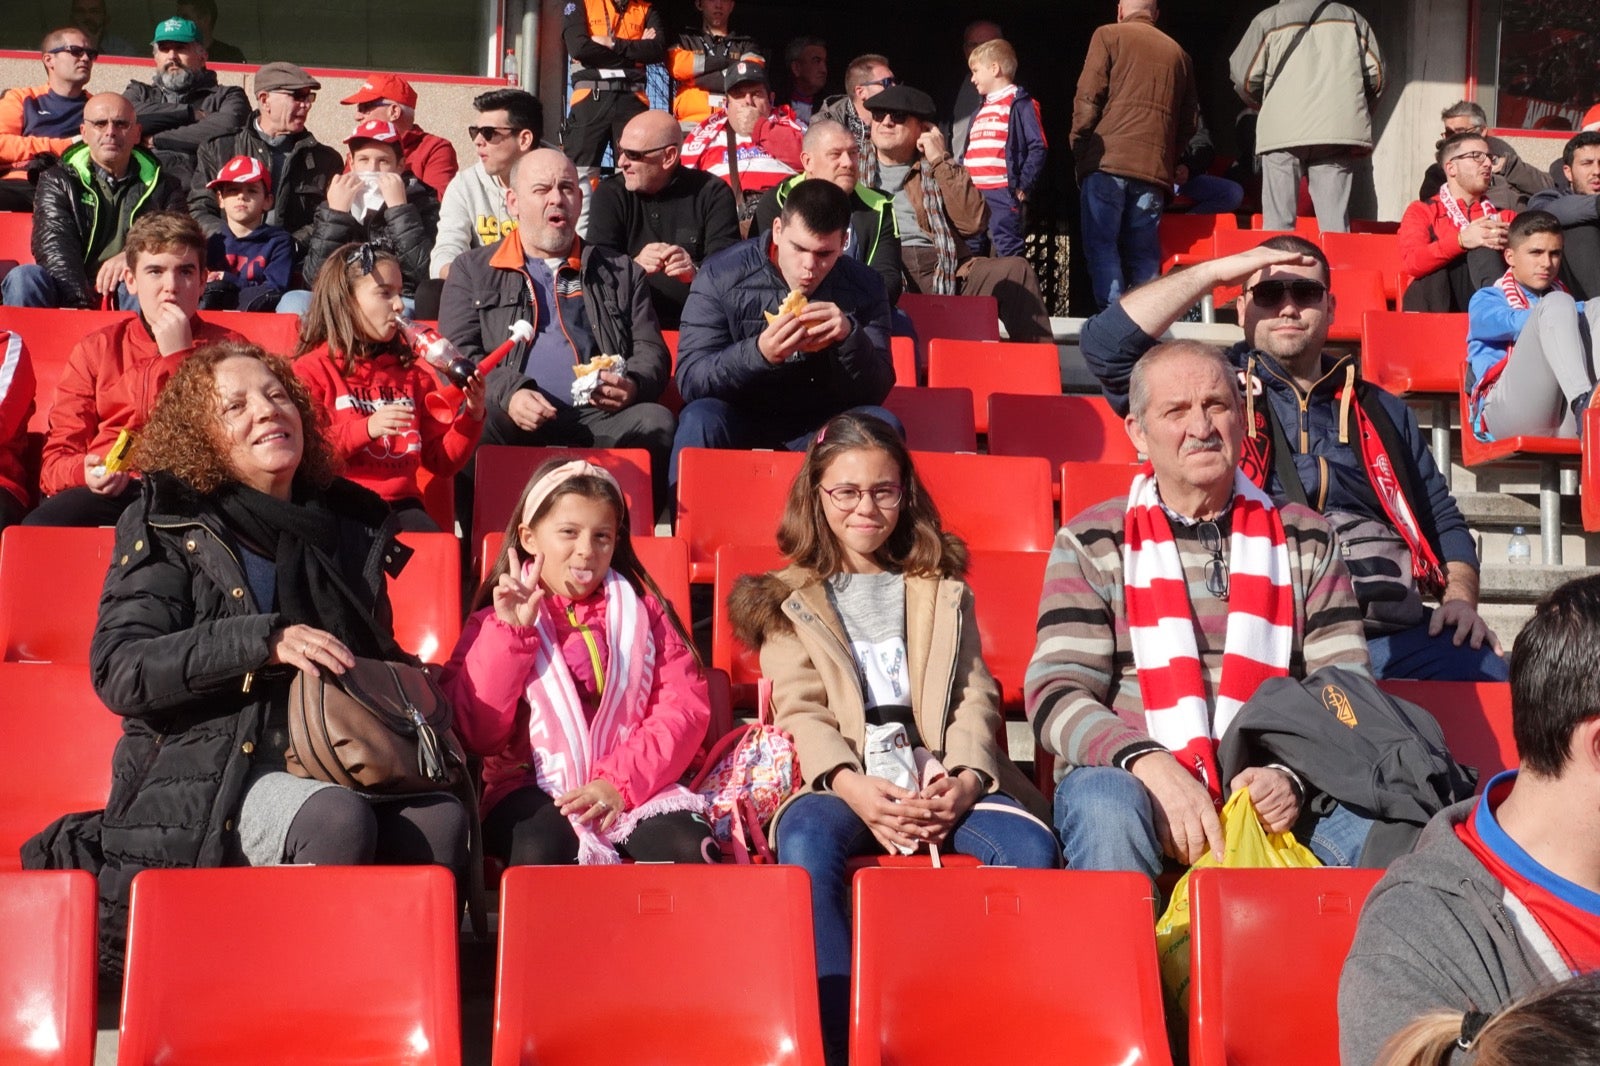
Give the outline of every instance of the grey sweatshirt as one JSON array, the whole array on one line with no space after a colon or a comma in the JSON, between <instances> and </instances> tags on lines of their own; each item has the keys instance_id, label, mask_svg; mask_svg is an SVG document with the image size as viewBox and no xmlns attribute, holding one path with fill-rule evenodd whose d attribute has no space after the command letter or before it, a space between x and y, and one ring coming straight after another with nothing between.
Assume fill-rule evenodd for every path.
<instances>
[{"instance_id":1,"label":"grey sweatshirt","mask_svg":"<svg viewBox=\"0 0 1600 1066\"><path fill-rule=\"evenodd\" d=\"M456 174L447 187L441 205L436 238L430 258L430 277L441 277L441 269L452 262L462 252L488 244L494 244L516 225L507 208L506 187L493 180L480 163Z\"/></svg>"},{"instance_id":2,"label":"grey sweatshirt","mask_svg":"<svg viewBox=\"0 0 1600 1066\"><path fill-rule=\"evenodd\" d=\"M1355 939L1342 971L1338 999L1342 1066L1371 1066L1390 1037L1421 1014L1437 1009L1493 1011L1544 983L1571 976L1561 956L1525 907L1491 874L1455 834L1455 827L1473 815L1476 798L1445 808L1428 823L1414 852L1397 860L1373 890L1362 912Z\"/></svg>"}]
</instances>

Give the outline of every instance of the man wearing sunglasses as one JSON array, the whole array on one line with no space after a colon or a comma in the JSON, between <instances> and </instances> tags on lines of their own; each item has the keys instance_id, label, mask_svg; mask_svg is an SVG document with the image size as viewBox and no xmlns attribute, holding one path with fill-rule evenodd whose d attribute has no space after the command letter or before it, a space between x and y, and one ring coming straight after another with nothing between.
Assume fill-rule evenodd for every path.
<instances>
[{"instance_id":1,"label":"man wearing sunglasses","mask_svg":"<svg viewBox=\"0 0 1600 1066\"><path fill-rule=\"evenodd\" d=\"M87 96L86 90L97 54L86 35L75 27L52 31L41 42L41 57L47 80L44 85L7 90L0 98L0 197L0 210L31 210L34 198L33 185L27 179L29 163L42 153L59 156L77 142L77 133Z\"/></svg>"},{"instance_id":2,"label":"man wearing sunglasses","mask_svg":"<svg viewBox=\"0 0 1600 1066\"><path fill-rule=\"evenodd\" d=\"M542 105L537 97L522 89L503 88L480 94L472 101L478 120L467 129L479 162L458 173L447 188L441 206L439 229L430 262L430 273L434 279L445 279L455 258L467 250L495 243L516 227L507 204L508 176L516 162L541 145L545 126Z\"/></svg>"},{"instance_id":3,"label":"man wearing sunglasses","mask_svg":"<svg viewBox=\"0 0 1600 1066\"><path fill-rule=\"evenodd\" d=\"M286 230L294 240L297 266L303 259L319 205L325 202L329 182L345 169L341 152L320 142L307 128L307 119L321 87L318 81L294 63L274 62L261 66L252 80L256 109L240 131L213 138L200 146L188 200L190 211L208 235L221 232L225 225L214 191L207 183L235 156L247 156L259 160L270 175L274 199L264 222Z\"/></svg>"},{"instance_id":4,"label":"man wearing sunglasses","mask_svg":"<svg viewBox=\"0 0 1600 1066\"><path fill-rule=\"evenodd\" d=\"M1404 294L1403 310L1449 313L1464 312L1474 293L1503 274L1507 227L1516 212L1500 210L1487 196L1493 175L1493 160L1487 140L1478 133L1466 132L1449 135L1438 147L1437 158L1447 177L1446 183L1431 200L1412 202L1403 214L1397 239L1402 271L1413 279Z\"/></svg>"},{"instance_id":5,"label":"man wearing sunglasses","mask_svg":"<svg viewBox=\"0 0 1600 1066\"><path fill-rule=\"evenodd\" d=\"M133 105L150 146L171 174L187 187L191 184L199 145L215 137L238 133L250 115L249 100L239 86L219 84L217 75L207 68L208 56L199 27L188 19L173 17L159 23L151 40L156 72L150 82L130 81L123 94Z\"/></svg>"},{"instance_id":6,"label":"man wearing sunglasses","mask_svg":"<svg viewBox=\"0 0 1600 1066\"><path fill-rule=\"evenodd\" d=\"M36 263L15 267L0 283L0 295L9 306L89 308L108 303L129 311L138 305L123 282L127 265L122 246L135 219L159 212L184 209L184 187L165 172L156 155L138 145L142 134L132 104L116 93L92 96L84 107L80 142L40 177L34 213L32 246Z\"/></svg>"},{"instance_id":7,"label":"man wearing sunglasses","mask_svg":"<svg viewBox=\"0 0 1600 1066\"><path fill-rule=\"evenodd\" d=\"M1223 842L1215 804L1244 787L1268 831L1296 831L1328 865L1351 865L1373 823L1343 805L1301 821L1306 786L1298 773L1266 758L1224 779L1219 738L1262 681L1339 666L1366 674L1367 656L1359 610L1332 531L1321 517L1302 505L1279 506L1240 471L1248 416L1232 363L1221 349L1190 340L1152 347L1132 369L1126 402L1126 431L1149 463L1131 474L1128 493L1079 514L1058 533L1046 572L1035 653L1024 678L1026 708L1039 748L1055 756L1060 777L1053 808L1069 869L1140 871L1154 880L1168 858L1188 866L1208 851L1221 858Z\"/></svg>"},{"instance_id":8,"label":"man wearing sunglasses","mask_svg":"<svg viewBox=\"0 0 1600 1066\"><path fill-rule=\"evenodd\" d=\"M362 121L387 121L399 132L403 168L430 187L442 201L448 186L460 168L454 146L444 137L425 132L416 123L417 92L409 82L397 75L385 73L371 73L356 91L342 100L342 104L355 107Z\"/></svg>"},{"instance_id":9,"label":"man wearing sunglasses","mask_svg":"<svg viewBox=\"0 0 1600 1066\"><path fill-rule=\"evenodd\" d=\"M1308 503L1339 530L1364 611L1374 676L1446 680L1504 680L1508 672L1497 639L1477 612L1479 563L1475 541L1437 467L1413 415L1403 401L1360 378L1353 357L1323 352L1335 307L1327 286L1332 273L1319 246L1293 235L1270 238L1257 248L1172 273L1131 291L1084 325L1080 347L1115 410L1126 414L1130 374L1139 360L1203 295L1224 284L1244 286L1237 308L1245 339L1227 351L1246 391L1244 470L1279 501ZM1426 607L1423 596L1437 599L1437 608Z\"/></svg>"},{"instance_id":10,"label":"man wearing sunglasses","mask_svg":"<svg viewBox=\"0 0 1600 1066\"><path fill-rule=\"evenodd\" d=\"M1493 162L1491 183L1485 197L1500 210L1520 211L1525 208L1530 197L1552 185L1551 176L1521 159L1512 144L1497 137L1487 136L1488 120L1483 108L1475 102L1461 100L1444 109L1441 114L1442 126L1441 140L1460 133L1471 133L1485 138ZM1445 171L1437 161L1429 165L1418 194L1418 200L1427 201L1434 197L1447 182Z\"/></svg>"},{"instance_id":11,"label":"man wearing sunglasses","mask_svg":"<svg viewBox=\"0 0 1600 1066\"><path fill-rule=\"evenodd\" d=\"M846 68L844 79L845 93L839 96L829 98L816 113L844 125L858 139L864 163L871 161L871 116L866 103L879 93L899 83L886 57L878 54L864 54L853 59Z\"/></svg>"},{"instance_id":12,"label":"man wearing sunglasses","mask_svg":"<svg viewBox=\"0 0 1600 1066\"><path fill-rule=\"evenodd\" d=\"M705 258L740 240L737 213L731 189L713 175L684 167L680 161L681 127L673 114L652 109L632 118L619 139L618 174L600 183L595 191L589 217L588 242L628 255L646 273L656 314L662 328L676 330L693 280Z\"/></svg>"}]
</instances>

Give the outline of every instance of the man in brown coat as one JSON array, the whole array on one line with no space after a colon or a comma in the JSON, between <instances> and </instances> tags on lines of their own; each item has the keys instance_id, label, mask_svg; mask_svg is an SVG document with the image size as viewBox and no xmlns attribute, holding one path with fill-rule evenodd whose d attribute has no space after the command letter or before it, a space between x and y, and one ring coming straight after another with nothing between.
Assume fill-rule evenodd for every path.
<instances>
[{"instance_id":1,"label":"man in brown coat","mask_svg":"<svg viewBox=\"0 0 1600 1066\"><path fill-rule=\"evenodd\" d=\"M900 84L883 90L866 101L877 171L876 186L893 197L907 291L940 295L993 295L997 300L999 317L1012 341L1048 342L1054 337L1032 267L1022 257L982 257L972 255L966 240L987 230L988 206L965 169L950 156L936 121L935 106L926 92Z\"/></svg>"},{"instance_id":2,"label":"man in brown coat","mask_svg":"<svg viewBox=\"0 0 1600 1066\"><path fill-rule=\"evenodd\" d=\"M1154 26L1159 12L1155 0L1120 0L1117 24L1101 27L1093 34L1076 92L1070 142L1081 190L1083 240L1096 304L1103 310L1127 289L1156 277L1160 258L1157 226L1167 198L1172 194L1176 159L1196 128L1198 102L1191 58L1177 43Z\"/></svg>"}]
</instances>

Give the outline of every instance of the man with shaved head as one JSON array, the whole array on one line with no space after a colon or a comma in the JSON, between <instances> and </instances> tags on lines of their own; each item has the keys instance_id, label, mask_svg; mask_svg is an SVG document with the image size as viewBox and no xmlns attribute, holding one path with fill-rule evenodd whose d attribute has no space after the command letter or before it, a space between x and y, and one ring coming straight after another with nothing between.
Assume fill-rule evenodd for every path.
<instances>
[{"instance_id":1,"label":"man with shaved head","mask_svg":"<svg viewBox=\"0 0 1600 1066\"><path fill-rule=\"evenodd\" d=\"M590 242L578 244L577 226L583 195L575 165L558 150L537 148L517 161L510 171L506 204L518 227L500 242L461 253L446 279L440 309L439 329L468 357L476 360L508 338L512 323L524 319L536 328L532 342L522 342L487 378L485 443L646 449L651 451L659 506L665 504L665 475L675 424L672 413L657 402L671 374L668 355L652 305L652 294L645 271L624 253ZM575 401L573 387L580 365L602 354L620 356L622 366L601 372L593 393Z\"/></svg>"},{"instance_id":2,"label":"man with shaved head","mask_svg":"<svg viewBox=\"0 0 1600 1066\"><path fill-rule=\"evenodd\" d=\"M79 142L39 179L34 216L32 250L37 265L19 266L7 274L0 289L8 306L92 308L109 297L128 310L136 306L121 285L125 273L124 238L136 218L159 211L183 208L185 189L166 173L155 155L138 145L142 135L132 103L117 93L93 95L84 106Z\"/></svg>"},{"instance_id":3,"label":"man with shaved head","mask_svg":"<svg viewBox=\"0 0 1600 1066\"><path fill-rule=\"evenodd\" d=\"M831 182L850 197L851 219L843 254L871 266L883 278L891 305L897 301L903 289L900 240L893 216L893 198L860 182L860 149L853 133L834 119L819 117L810 125L803 140L801 155L802 171L765 194L756 207L754 232L766 232L779 215L791 190L800 182L814 177Z\"/></svg>"},{"instance_id":4,"label":"man with shaved head","mask_svg":"<svg viewBox=\"0 0 1600 1066\"><path fill-rule=\"evenodd\" d=\"M29 162L41 153L61 154L74 144L87 94L85 90L98 54L85 33L71 26L48 33L41 43L41 58L47 79L44 85L10 89L0 96L0 174L0 210L31 210L34 190L26 175Z\"/></svg>"},{"instance_id":5,"label":"man with shaved head","mask_svg":"<svg viewBox=\"0 0 1600 1066\"><path fill-rule=\"evenodd\" d=\"M617 160L619 173L597 186L590 207L587 236L589 243L628 255L646 274L661 327L676 330L689 289L703 259L739 241L737 212L731 188L712 174L681 165L682 131L675 117L664 111L650 110L631 118L619 138Z\"/></svg>"}]
</instances>

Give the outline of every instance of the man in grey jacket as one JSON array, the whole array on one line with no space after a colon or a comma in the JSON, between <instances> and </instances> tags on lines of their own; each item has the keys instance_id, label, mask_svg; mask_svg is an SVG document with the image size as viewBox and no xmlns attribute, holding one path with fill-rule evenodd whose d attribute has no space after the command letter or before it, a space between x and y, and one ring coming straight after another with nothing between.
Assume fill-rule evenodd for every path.
<instances>
[{"instance_id":1,"label":"man in grey jacket","mask_svg":"<svg viewBox=\"0 0 1600 1066\"><path fill-rule=\"evenodd\" d=\"M1536 193L1529 201L1527 209L1548 211L1562 223L1564 243L1561 276L1575 300L1583 300L1600 296L1600 131L1587 130L1572 137L1564 147L1559 167L1559 175L1553 187Z\"/></svg>"},{"instance_id":2,"label":"man in grey jacket","mask_svg":"<svg viewBox=\"0 0 1600 1066\"><path fill-rule=\"evenodd\" d=\"M1262 198L1265 229L1293 230L1298 184L1302 171L1307 171L1319 226L1323 232L1348 232L1348 205L1356 157L1371 153L1373 142L1371 111L1384 85L1383 59L1369 24L1349 6L1317 0L1282 0L1256 16L1229 60L1234 89L1247 104L1259 109L1256 146L1262 175Z\"/></svg>"},{"instance_id":3,"label":"man in grey jacket","mask_svg":"<svg viewBox=\"0 0 1600 1066\"><path fill-rule=\"evenodd\" d=\"M1369 896L1341 978L1339 996L1341 1060L1346 1066L1373 1064L1387 1040L1419 1015L1435 1010L1494 1011L1542 984L1600 969L1600 683L1593 666L1600 657L1600 577L1572 580L1545 597L1516 641L1511 664L1512 725L1521 767L1492 778L1479 798L1447 807L1428 824L1414 853L1398 860Z\"/></svg>"},{"instance_id":4,"label":"man in grey jacket","mask_svg":"<svg viewBox=\"0 0 1600 1066\"><path fill-rule=\"evenodd\" d=\"M199 146L215 137L237 133L250 117L250 103L241 87L219 85L217 75L206 67L208 56L198 26L187 18L167 18L156 27L152 42L156 73L150 82L130 81L123 94L134 105L140 126L164 169L187 187L191 184Z\"/></svg>"}]
</instances>

